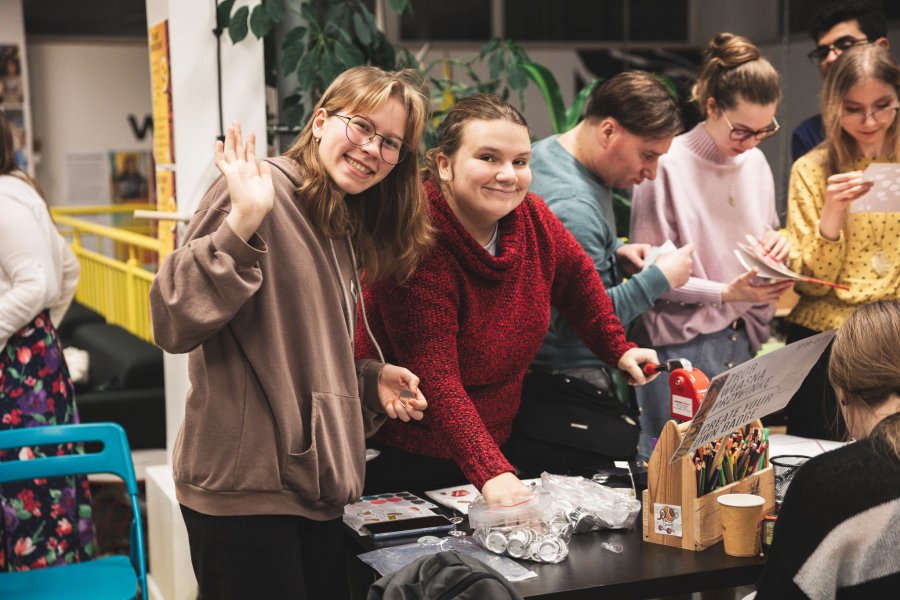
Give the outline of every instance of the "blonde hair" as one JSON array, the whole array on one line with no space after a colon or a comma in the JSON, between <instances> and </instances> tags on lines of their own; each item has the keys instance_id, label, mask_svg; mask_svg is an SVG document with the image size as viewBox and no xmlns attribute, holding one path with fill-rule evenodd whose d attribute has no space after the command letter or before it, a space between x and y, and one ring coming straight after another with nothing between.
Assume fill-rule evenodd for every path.
<instances>
[{"instance_id":1,"label":"blonde hair","mask_svg":"<svg viewBox=\"0 0 900 600\"><path fill-rule=\"evenodd\" d=\"M376 67L366 66L352 68L339 75L328 87L315 107L312 116L285 155L300 163L305 178L296 190L304 201L310 220L325 235L333 238L351 234L365 278L370 282L386 277L402 281L412 274L420 258L432 242L433 235L419 178L418 151L426 123L430 116L430 105L419 76L414 70L388 72ZM324 108L330 115L336 112L370 112L376 110L391 98L398 100L407 111L406 126L403 139L409 153L381 182L356 195L345 195L326 172L313 137L312 125L317 111Z\"/></svg>"},{"instance_id":2,"label":"blonde hair","mask_svg":"<svg viewBox=\"0 0 900 600\"><path fill-rule=\"evenodd\" d=\"M855 160L860 154L856 141L843 127L841 118L843 113L843 100L853 87L868 80L880 81L890 86L900 98L900 69L887 50L879 45L866 44L852 47L843 52L828 70L825 80L821 100L821 111L825 133L826 161L827 176L852 170ZM900 157L900 135L898 135L898 119L895 112L894 121L887 131L885 141L885 156L881 157L896 163Z\"/></svg>"},{"instance_id":3,"label":"blonde hair","mask_svg":"<svg viewBox=\"0 0 900 600\"><path fill-rule=\"evenodd\" d=\"M692 100L696 101L702 115L706 117L709 98L713 98L719 111L734 108L740 99L763 106L779 102L781 97L780 78L776 70L761 54L758 48L745 37L729 33L718 33L711 38L704 53L704 59L698 78L691 91Z\"/></svg>"},{"instance_id":4,"label":"blonde hair","mask_svg":"<svg viewBox=\"0 0 900 600\"><path fill-rule=\"evenodd\" d=\"M900 346L897 342L900 338L900 301L892 300L862 305L852 312L838 330L832 348L828 368L828 378L833 387L842 391L844 397L843 401L849 403L861 403L874 410L893 394L900 395ZM900 458L900 419L891 419L873 433L882 440Z\"/></svg>"}]
</instances>

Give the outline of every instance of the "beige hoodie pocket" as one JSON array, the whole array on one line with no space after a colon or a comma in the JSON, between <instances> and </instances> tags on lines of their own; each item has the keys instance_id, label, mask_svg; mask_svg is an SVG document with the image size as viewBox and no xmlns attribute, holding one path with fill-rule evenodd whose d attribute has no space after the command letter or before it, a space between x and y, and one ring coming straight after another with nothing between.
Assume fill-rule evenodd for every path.
<instances>
[{"instance_id":1,"label":"beige hoodie pocket","mask_svg":"<svg viewBox=\"0 0 900 600\"><path fill-rule=\"evenodd\" d=\"M364 439L361 416L360 401L357 397L347 396L324 392L312 392L311 429L311 445L302 452L288 454L283 479L284 487L296 492L303 498L310 501L320 501L331 505L342 506L354 499L361 493L364 468Z\"/></svg>"}]
</instances>

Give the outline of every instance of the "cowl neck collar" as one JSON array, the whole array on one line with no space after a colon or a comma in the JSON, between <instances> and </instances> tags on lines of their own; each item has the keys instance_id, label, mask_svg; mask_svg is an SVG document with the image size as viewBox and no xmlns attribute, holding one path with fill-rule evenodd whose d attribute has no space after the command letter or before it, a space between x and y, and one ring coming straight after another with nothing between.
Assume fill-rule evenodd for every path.
<instances>
[{"instance_id":1,"label":"cowl neck collar","mask_svg":"<svg viewBox=\"0 0 900 600\"><path fill-rule=\"evenodd\" d=\"M521 263L525 250L525 222L524 213L527 209L528 197L514 210L499 221L497 256L493 256L479 244L460 222L445 199L438 185L428 180L424 185L430 208L432 220L439 231L439 242L443 245L455 256L466 271L488 280L501 280L511 270Z\"/></svg>"}]
</instances>

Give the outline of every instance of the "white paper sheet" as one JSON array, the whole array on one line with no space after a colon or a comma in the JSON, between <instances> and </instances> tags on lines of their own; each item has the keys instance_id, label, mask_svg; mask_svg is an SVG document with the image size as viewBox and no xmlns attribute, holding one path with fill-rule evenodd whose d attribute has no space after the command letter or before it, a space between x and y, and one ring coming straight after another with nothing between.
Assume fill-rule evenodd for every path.
<instances>
[{"instance_id":1,"label":"white paper sheet","mask_svg":"<svg viewBox=\"0 0 900 600\"><path fill-rule=\"evenodd\" d=\"M771 434L768 438L769 442L769 454L770 458L781 456L791 455L813 457L823 453L843 446L846 442L841 442L808 438L784 434Z\"/></svg>"},{"instance_id":2,"label":"white paper sheet","mask_svg":"<svg viewBox=\"0 0 900 600\"><path fill-rule=\"evenodd\" d=\"M862 180L874 182L874 186L865 194L850 204L849 212L853 213L864 212L900 212L900 163L871 163L864 172Z\"/></svg>"},{"instance_id":3,"label":"white paper sheet","mask_svg":"<svg viewBox=\"0 0 900 600\"><path fill-rule=\"evenodd\" d=\"M673 462L688 453L692 453L701 445L730 433L736 429L784 407L792 397L837 331L830 330L770 352L735 367L715 377L711 381L705 397L683 439L671 460Z\"/></svg>"},{"instance_id":4,"label":"white paper sheet","mask_svg":"<svg viewBox=\"0 0 900 600\"><path fill-rule=\"evenodd\" d=\"M475 486L470 484L466 484L436 490L426 491L425 495L439 504L443 506L467 515L469 506L480 493ZM538 477L537 479L528 479L522 480L522 483L528 486L534 484L541 486L541 481Z\"/></svg>"},{"instance_id":5,"label":"white paper sheet","mask_svg":"<svg viewBox=\"0 0 900 600\"><path fill-rule=\"evenodd\" d=\"M660 246L655 246L650 249L645 257L642 271L646 270L649 266L653 264L660 255L677 250L674 244L671 240L667 240Z\"/></svg>"}]
</instances>

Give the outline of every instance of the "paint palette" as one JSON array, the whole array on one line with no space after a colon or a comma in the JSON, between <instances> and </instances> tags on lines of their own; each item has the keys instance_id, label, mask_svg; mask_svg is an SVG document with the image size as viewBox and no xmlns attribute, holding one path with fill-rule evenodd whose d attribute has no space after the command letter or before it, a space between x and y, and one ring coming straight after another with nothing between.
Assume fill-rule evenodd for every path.
<instances>
[{"instance_id":1,"label":"paint palette","mask_svg":"<svg viewBox=\"0 0 900 600\"><path fill-rule=\"evenodd\" d=\"M398 492L363 496L359 501L345 506L343 519L346 524L358 532L367 524L379 522L400 520L437 514L430 509L436 508L436 505L409 492Z\"/></svg>"}]
</instances>

